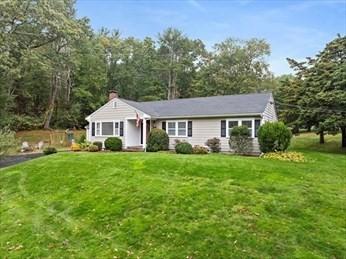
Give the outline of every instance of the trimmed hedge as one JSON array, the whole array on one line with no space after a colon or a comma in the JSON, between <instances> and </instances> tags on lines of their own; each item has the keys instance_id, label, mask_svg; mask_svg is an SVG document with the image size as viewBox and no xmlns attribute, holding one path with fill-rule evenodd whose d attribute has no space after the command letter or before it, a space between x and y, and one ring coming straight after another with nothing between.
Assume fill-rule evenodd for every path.
<instances>
[{"instance_id":1,"label":"trimmed hedge","mask_svg":"<svg viewBox=\"0 0 346 259\"><path fill-rule=\"evenodd\" d=\"M122 149L122 140L120 138L116 137L110 137L106 139L104 143L105 147L106 150L115 151L121 151Z\"/></svg>"},{"instance_id":2,"label":"trimmed hedge","mask_svg":"<svg viewBox=\"0 0 346 259\"><path fill-rule=\"evenodd\" d=\"M181 154L191 154L193 153L193 149L191 144L187 142L180 142L175 145L175 149L176 153Z\"/></svg>"},{"instance_id":3,"label":"trimmed hedge","mask_svg":"<svg viewBox=\"0 0 346 259\"><path fill-rule=\"evenodd\" d=\"M259 128L258 135L258 139L261 151L264 153L271 152L280 151L284 151L289 147L292 134L291 132L285 124L281 122L267 122Z\"/></svg>"},{"instance_id":4,"label":"trimmed hedge","mask_svg":"<svg viewBox=\"0 0 346 259\"><path fill-rule=\"evenodd\" d=\"M164 130L155 128L151 130L148 137L147 146L147 151L151 152L155 152L164 150L168 150L169 146L169 138L167 134Z\"/></svg>"}]
</instances>

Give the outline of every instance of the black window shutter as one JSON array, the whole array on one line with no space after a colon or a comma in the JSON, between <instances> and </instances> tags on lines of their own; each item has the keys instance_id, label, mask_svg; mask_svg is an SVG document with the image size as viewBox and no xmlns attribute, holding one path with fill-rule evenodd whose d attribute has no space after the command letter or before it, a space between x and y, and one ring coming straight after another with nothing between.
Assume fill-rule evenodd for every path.
<instances>
[{"instance_id":1,"label":"black window shutter","mask_svg":"<svg viewBox=\"0 0 346 259\"><path fill-rule=\"evenodd\" d=\"M192 137L192 121L188 121L188 137Z\"/></svg>"},{"instance_id":2,"label":"black window shutter","mask_svg":"<svg viewBox=\"0 0 346 259\"><path fill-rule=\"evenodd\" d=\"M221 120L221 137L226 137L226 120Z\"/></svg>"},{"instance_id":3,"label":"black window shutter","mask_svg":"<svg viewBox=\"0 0 346 259\"><path fill-rule=\"evenodd\" d=\"M122 136L124 135L124 125L123 121L120 121L120 131L119 135Z\"/></svg>"},{"instance_id":4,"label":"black window shutter","mask_svg":"<svg viewBox=\"0 0 346 259\"><path fill-rule=\"evenodd\" d=\"M166 121L163 121L162 124L162 130L166 130Z\"/></svg>"},{"instance_id":5,"label":"black window shutter","mask_svg":"<svg viewBox=\"0 0 346 259\"><path fill-rule=\"evenodd\" d=\"M258 128L259 130L261 120L255 120L255 137L259 136L258 135Z\"/></svg>"},{"instance_id":6,"label":"black window shutter","mask_svg":"<svg viewBox=\"0 0 346 259\"><path fill-rule=\"evenodd\" d=\"M95 122L92 123L91 132L91 136L95 136Z\"/></svg>"}]
</instances>

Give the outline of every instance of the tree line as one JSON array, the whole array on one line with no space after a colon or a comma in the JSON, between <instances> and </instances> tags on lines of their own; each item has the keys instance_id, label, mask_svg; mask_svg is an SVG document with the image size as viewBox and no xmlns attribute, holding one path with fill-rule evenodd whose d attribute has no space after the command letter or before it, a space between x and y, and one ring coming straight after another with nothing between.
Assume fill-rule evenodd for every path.
<instances>
[{"instance_id":1,"label":"tree line","mask_svg":"<svg viewBox=\"0 0 346 259\"><path fill-rule=\"evenodd\" d=\"M324 50L303 62L287 59L295 74L274 77L266 60L270 54L270 46L265 40L256 38L245 40L228 38L208 50L202 40L190 38L178 29L168 28L161 32L154 38L137 39L133 37L122 37L117 30L111 31L105 28L95 32L91 27L88 18L76 18L74 0L13 0L0 2L0 127L9 127L14 130L38 128L62 128L73 127L82 128L85 124L85 117L106 102L109 90L117 90L122 98L138 101L144 101L218 95L249 93L268 91L274 92L279 118L297 132L303 128L316 131L320 136L322 144L324 133L342 132L344 146L346 146L346 37L340 35L326 45Z\"/></svg>"},{"instance_id":2,"label":"tree line","mask_svg":"<svg viewBox=\"0 0 346 259\"><path fill-rule=\"evenodd\" d=\"M60 0L56 1L44 0L16 0L0 2L0 72L1 124L8 124L17 129L29 127L81 127L85 124L84 117L106 102L108 90L116 89L121 97L138 101L143 101L254 92L259 92L268 89L273 77L266 59L270 53L270 45L261 39L240 40L229 38L215 45L212 51L207 50L202 40L190 38L178 29L168 28L153 38L147 37L142 40L131 37L122 37L118 31L110 31L104 28L97 32L93 31L87 18L76 18L73 0Z\"/></svg>"}]
</instances>

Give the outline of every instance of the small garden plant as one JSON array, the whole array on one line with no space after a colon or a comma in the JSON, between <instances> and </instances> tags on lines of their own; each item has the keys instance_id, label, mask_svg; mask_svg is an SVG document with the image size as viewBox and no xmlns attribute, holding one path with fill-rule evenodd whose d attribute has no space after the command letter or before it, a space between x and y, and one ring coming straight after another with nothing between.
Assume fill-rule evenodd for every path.
<instances>
[{"instance_id":1,"label":"small garden plant","mask_svg":"<svg viewBox=\"0 0 346 259\"><path fill-rule=\"evenodd\" d=\"M169 144L169 138L167 134L164 130L155 128L151 130L148 137L147 146L147 151L151 152L155 152L159 151L168 150Z\"/></svg>"},{"instance_id":2,"label":"small garden plant","mask_svg":"<svg viewBox=\"0 0 346 259\"><path fill-rule=\"evenodd\" d=\"M103 143L100 141L99 141L92 142L94 143L92 144L97 146L99 151L101 151L103 146Z\"/></svg>"},{"instance_id":3,"label":"small garden plant","mask_svg":"<svg viewBox=\"0 0 346 259\"><path fill-rule=\"evenodd\" d=\"M215 137L211 139L208 139L205 144L207 145L205 146L208 146L211 151L211 152L216 153L220 152L221 150L221 146L220 139L219 139Z\"/></svg>"},{"instance_id":4,"label":"small garden plant","mask_svg":"<svg viewBox=\"0 0 346 259\"><path fill-rule=\"evenodd\" d=\"M79 143L78 143L82 151L83 150L88 150L89 147L92 143L88 141L84 140L83 142Z\"/></svg>"},{"instance_id":5,"label":"small garden plant","mask_svg":"<svg viewBox=\"0 0 346 259\"><path fill-rule=\"evenodd\" d=\"M91 144L90 146L89 144L88 151L91 152L98 152L99 151L99 147L97 145Z\"/></svg>"},{"instance_id":6,"label":"small garden plant","mask_svg":"<svg viewBox=\"0 0 346 259\"><path fill-rule=\"evenodd\" d=\"M292 136L292 134L290 130L284 123L280 122L267 122L259 128L258 135L258 139L261 151L264 153L271 152L280 151L284 151L289 147Z\"/></svg>"},{"instance_id":7,"label":"small garden plant","mask_svg":"<svg viewBox=\"0 0 346 259\"><path fill-rule=\"evenodd\" d=\"M209 152L208 148L206 147L201 146L197 145L196 144L193 148L193 154L208 154Z\"/></svg>"},{"instance_id":8,"label":"small garden plant","mask_svg":"<svg viewBox=\"0 0 346 259\"><path fill-rule=\"evenodd\" d=\"M57 149L54 147L47 147L45 148L44 148L43 152L45 155L49 155L52 154L57 153Z\"/></svg>"},{"instance_id":9,"label":"small garden plant","mask_svg":"<svg viewBox=\"0 0 346 259\"><path fill-rule=\"evenodd\" d=\"M110 137L106 139L104 143L105 144L105 148L106 150L115 151L121 151L122 149L122 140L120 138L116 137Z\"/></svg>"},{"instance_id":10,"label":"small garden plant","mask_svg":"<svg viewBox=\"0 0 346 259\"><path fill-rule=\"evenodd\" d=\"M76 143L72 143L71 147L71 151L81 151L81 147L80 144Z\"/></svg>"},{"instance_id":11,"label":"small garden plant","mask_svg":"<svg viewBox=\"0 0 346 259\"><path fill-rule=\"evenodd\" d=\"M82 133L80 137L77 142L77 143L81 144L85 142L86 142L86 136L84 132L83 135Z\"/></svg>"}]
</instances>

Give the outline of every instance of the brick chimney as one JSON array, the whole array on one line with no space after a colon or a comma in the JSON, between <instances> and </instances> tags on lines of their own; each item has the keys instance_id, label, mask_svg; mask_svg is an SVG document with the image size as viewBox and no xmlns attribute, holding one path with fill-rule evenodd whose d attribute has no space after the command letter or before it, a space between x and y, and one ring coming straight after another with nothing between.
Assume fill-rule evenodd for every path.
<instances>
[{"instance_id":1,"label":"brick chimney","mask_svg":"<svg viewBox=\"0 0 346 259\"><path fill-rule=\"evenodd\" d=\"M118 92L114 90L110 90L109 93L109 101L115 98L118 98Z\"/></svg>"}]
</instances>

